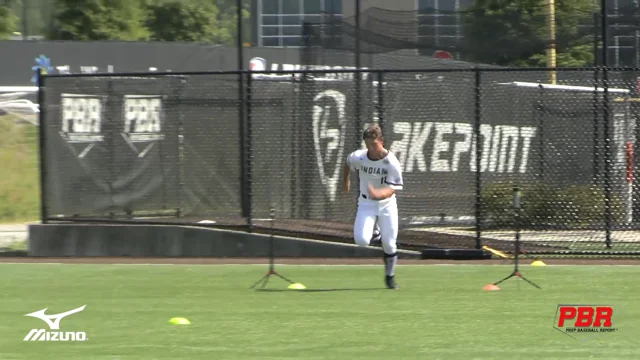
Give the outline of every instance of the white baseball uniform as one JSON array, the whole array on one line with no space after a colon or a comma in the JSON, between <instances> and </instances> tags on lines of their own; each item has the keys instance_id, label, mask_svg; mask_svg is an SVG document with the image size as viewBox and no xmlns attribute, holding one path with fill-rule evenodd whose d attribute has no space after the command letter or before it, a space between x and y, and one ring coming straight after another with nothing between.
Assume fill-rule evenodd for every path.
<instances>
[{"instance_id":1,"label":"white baseball uniform","mask_svg":"<svg viewBox=\"0 0 640 360\"><path fill-rule=\"evenodd\" d=\"M358 202L358 208L353 231L355 243L361 246L368 246L372 237L377 217L384 252L388 256L396 256L396 241L398 233L398 213L396 195L383 200L371 200L368 193L368 183L375 188L391 187L397 191L403 189L403 182L401 166L396 156L389 151L384 158L377 160L372 160L367 157L367 149L353 151L347 158L347 163L351 170L358 172L360 181L359 188L360 192Z\"/></svg>"}]
</instances>

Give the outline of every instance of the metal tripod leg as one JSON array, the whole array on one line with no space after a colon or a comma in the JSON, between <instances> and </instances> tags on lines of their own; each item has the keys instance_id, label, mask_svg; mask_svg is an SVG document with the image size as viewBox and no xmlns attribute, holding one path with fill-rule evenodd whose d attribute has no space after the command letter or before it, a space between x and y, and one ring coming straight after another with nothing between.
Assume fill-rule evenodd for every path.
<instances>
[{"instance_id":1,"label":"metal tripod leg","mask_svg":"<svg viewBox=\"0 0 640 360\"><path fill-rule=\"evenodd\" d=\"M249 289L253 289L254 288L261 282L262 282L262 284L261 288L264 288L266 285L269 279L269 273L268 273L260 279L249 288Z\"/></svg>"},{"instance_id":2,"label":"metal tripod leg","mask_svg":"<svg viewBox=\"0 0 640 360\"><path fill-rule=\"evenodd\" d=\"M292 284L295 283L294 282L281 275L275 271L274 256L274 244L273 229L273 225L275 221L275 210L271 208L270 216L271 214L271 233L269 239L269 269L266 274L248 289L252 289L261 282L262 282L261 288L264 288L267 284L271 275L274 275Z\"/></svg>"},{"instance_id":3,"label":"metal tripod leg","mask_svg":"<svg viewBox=\"0 0 640 360\"><path fill-rule=\"evenodd\" d=\"M539 289L540 289L542 288L531 281L525 278L524 276L518 275L518 277L524 280L533 286Z\"/></svg>"},{"instance_id":4,"label":"metal tripod leg","mask_svg":"<svg viewBox=\"0 0 640 360\"><path fill-rule=\"evenodd\" d=\"M250 287L251 290L253 288L261 282L263 283L261 287L262 288L264 288L267 284L271 275L274 275L292 284L294 283L294 282L276 272L273 268L270 268L266 275Z\"/></svg>"},{"instance_id":5,"label":"metal tripod leg","mask_svg":"<svg viewBox=\"0 0 640 360\"><path fill-rule=\"evenodd\" d=\"M519 186L513 187L513 206L515 209L514 217L516 229L515 232L515 240L514 244L515 248L514 255L514 269L512 273L506 277L494 283L493 285L497 285L503 282L512 277L516 277L524 280L536 288L540 289L542 288L525 278L521 274L519 270L520 240L520 233L521 229L520 216L521 207L520 196L520 190ZM519 289L519 282L518 287Z\"/></svg>"},{"instance_id":6,"label":"metal tripod leg","mask_svg":"<svg viewBox=\"0 0 640 360\"><path fill-rule=\"evenodd\" d=\"M498 285L499 283L503 282L512 277L516 277L524 280L533 286L539 289L541 289L541 287L537 285L520 274L520 272L516 270L506 277L494 283L494 285Z\"/></svg>"},{"instance_id":7,"label":"metal tripod leg","mask_svg":"<svg viewBox=\"0 0 640 360\"><path fill-rule=\"evenodd\" d=\"M497 285L505 281L514 276L515 276L516 273L514 272L512 273L506 277L494 283L494 285Z\"/></svg>"}]
</instances>

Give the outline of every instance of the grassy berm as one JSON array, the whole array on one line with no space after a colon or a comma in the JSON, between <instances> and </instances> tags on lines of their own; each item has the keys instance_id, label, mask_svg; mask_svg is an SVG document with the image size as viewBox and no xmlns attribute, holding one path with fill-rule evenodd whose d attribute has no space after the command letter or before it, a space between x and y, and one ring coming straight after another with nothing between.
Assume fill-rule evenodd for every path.
<instances>
[{"instance_id":1,"label":"grassy berm","mask_svg":"<svg viewBox=\"0 0 640 360\"><path fill-rule=\"evenodd\" d=\"M21 223L38 220L39 212L38 142L38 128L30 124L19 122L15 117L3 114L0 118L0 170L0 218L0 224L7 223Z\"/></svg>"}]
</instances>

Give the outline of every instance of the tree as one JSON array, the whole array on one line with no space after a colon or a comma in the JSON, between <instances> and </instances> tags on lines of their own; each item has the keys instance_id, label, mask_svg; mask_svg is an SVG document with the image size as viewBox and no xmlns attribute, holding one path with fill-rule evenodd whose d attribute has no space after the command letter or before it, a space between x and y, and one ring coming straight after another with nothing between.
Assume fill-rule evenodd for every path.
<instances>
[{"instance_id":1,"label":"tree","mask_svg":"<svg viewBox=\"0 0 640 360\"><path fill-rule=\"evenodd\" d=\"M55 0L56 13L48 37L57 40L146 40L150 37L148 31L144 26L145 14L140 1L132 0Z\"/></svg>"},{"instance_id":2,"label":"tree","mask_svg":"<svg viewBox=\"0 0 640 360\"><path fill-rule=\"evenodd\" d=\"M217 26L217 17L218 9L213 4L204 2L198 3L188 2L177 0L156 4L151 4L147 6L148 15L145 24L151 33L150 40L165 41L206 42L214 41L219 35L219 30Z\"/></svg>"},{"instance_id":3,"label":"tree","mask_svg":"<svg viewBox=\"0 0 640 360\"><path fill-rule=\"evenodd\" d=\"M236 0L151 0L147 2L148 17L145 24L152 34L151 39L162 41L187 41L206 42L224 45L235 45L237 37L237 19ZM248 2L244 0L243 12L244 28L244 40L250 38L250 28L248 6Z\"/></svg>"},{"instance_id":4,"label":"tree","mask_svg":"<svg viewBox=\"0 0 640 360\"><path fill-rule=\"evenodd\" d=\"M508 66L546 66L546 52L549 42L547 20L547 8L545 0L476 0L472 7L461 16L465 34L463 45L467 60L476 62ZM593 14L599 9L596 0L555 0L556 54L556 63L557 67L592 65L594 58L591 36L593 32ZM586 25L582 29L577 25Z\"/></svg>"},{"instance_id":5,"label":"tree","mask_svg":"<svg viewBox=\"0 0 640 360\"><path fill-rule=\"evenodd\" d=\"M224 44L235 45L237 41L237 0L211 0L209 1L214 1L219 10L218 15L218 19L220 30L220 37L219 41ZM251 28L249 7L250 9L250 1L243 0L242 16L243 26L243 37L242 41L245 42L251 38Z\"/></svg>"},{"instance_id":6,"label":"tree","mask_svg":"<svg viewBox=\"0 0 640 360\"><path fill-rule=\"evenodd\" d=\"M8 39L11 35L16 30L18 19L13 13L9 7L5 6L0 6L0 39Z\"/></svg>"}]
</instances>

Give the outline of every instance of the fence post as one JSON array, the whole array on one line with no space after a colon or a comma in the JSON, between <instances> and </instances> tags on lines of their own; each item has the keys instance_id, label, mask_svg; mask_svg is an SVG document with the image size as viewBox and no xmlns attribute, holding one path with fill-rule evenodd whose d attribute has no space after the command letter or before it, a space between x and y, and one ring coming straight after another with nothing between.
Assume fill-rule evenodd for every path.
<instances>
[{"instance_id":1,"label":"fence post","mask_svg":"<svg viewBox=\"0 0 640 360\"><path fill-rule=\"evenodd\" d=\"M183 215L183 211L184 203L183 205L184 185L184 161L183 163L184 155L184 112L182 108L182 98L187 81L185 77L182 77L180 81L180 86L177 92L177 98L173 98L176 102L174 105L174 109L178 109L177 145L178 179L178 208L175 215L179 218Z\"/></svg>"},{"instance_id":2,"label":"fence post","mask_svg":"<svg viewBox=\"0 0 640 360\"><path fill-rule=\"evenodd\" d=\"M611 148L610 129L609 108L608 85L608 78L607 69L603 68L603 89L604 97L603 95L604 138L605 152L604 156L605 168L604 179L605 201L605 220L606 242L607 248L611 248L611 230L612 224L611 201L612 192L611 185Z\"/></svg>"},{"instance_id":3,"label":"fence post","mask_svg":"<svg viewBox=\"0 0 640 360\"><path fill-rule=\"evenodd\" d=\"M538 170L537 177L539 181L544 181L545 173L545 159L544 138L544 134L545 106L545 99L544 97L545 93L542 84L538 85L538 90L536 105L534 105L534 112L538 134Z\"/></svg>"},{"instance_id":4,"label":"fence post","mask_svg":"<svg viewBox=\"0 0 640 360\"><path fill-rule=\"evenodd\" d=\"M605 169L604 178L605 204L605 225L606 239L605 241L607 248L611 248L611 228L612 224L611 203L611 185L610 181L611 165L611 142L610 138L609 117L608 79L608 17L606 5L606 0L601 0L602 39L603 47L602 65L603 65L602 73L603 81L603 116L604 120L603 124L604 128L604 165Z\"/></svg>"},{"instance_id":5,"label":"fence post","mask_svg":"<svg viewBox=\"0 0 640 360\"><path fill-rule=\"evenodd\" d=\"M355 0L355 68L356 66L355 81L356 100L355 106L356 128L356 132L362 131L361 106L361 74L359 71L361 67L360 46L360 7L361 3L360 0ZM361 139L357 136L356 141L355 148L359 148L361 143Z\"/></svg>"},{"instance_id":6,"label":"fence post","mask_svg":"<svg viewBox=\"0 0 640 360\"><path fill-rule=\"evenodd\" d=\"M244 188L243 195L243 208L248 221L249 230L252 231L253 227L252 222L252 161L253 156L252 119L252 73L247 73L245 93L244 104L245 113L244 122L244 134L243 138L245 139L244 148L244 156L243 160L244 168L244 182L242 183Z\"/></svg>"},{"instance_id":7,"label":"fence post","mask_svg":"<svg viewBox=\"0 0 640 360\"><path fill-rule=\"evenodd\" d=\"M600 169L599 164L600 159L599 148L600 147L599 140L599 131L598 100L599 96L598 92L599 86L599 71L596 67L594 70L594 91L593 114L593 134L594 138L593 151L593 186L599 186Z\"/></svg>"},{"instance_id":8,"label":"fence post","mask_svg":"<svg viewBox=\"0 0 640 360\"><path fill-rule=\"evenodd\" d=\"M45 81L43 69L39 67L38 72L38 95L39 113L38 117L39 127L39 145L40 167L40 201L41 223L44 224L48 223L47 200L47 173L46 168L47 164L46 157L46 133L47 125L45 121L47 107L45 103L44 89L45 85Z\"/></svg>"},{"instance_id":9,"label":"fence post","mask_svg":"<svg viewBox=\"0 0 640 360\"><path fill-rule=\"evenodd\" d=\"M356 36L355 43L355 61L356 69L359 69L361 65L361 61L360 54L361 53L360 46L360 29L361 23L360 25L361 11L361 0L355 0L355 38Z\"/></svg>"},{"instance_id":10,"label":"fence post","mask_svg":"<svg viewBox=\"0 0 640 360\"><path fill-rule=\"evenodd\" d=\"M247 221L247 225L251 228L250 210L247 204L247 184L248 176L246 158L247 145L246 118L245 120L246 99L244 95L244 76L241 71L238 75L238 82L239 104L238 113L239 111L239 117L240 151L240 180L239 178L240 187L242 215Z\"/></svg>"},{"instance_id":11,"label":"fence post","mask_svg":"<svg viewBox=\"0 0 640 360\"><path fill-rule=\"evenodd\" d=\"M384 100L383 102L384 97L383 84L384 79L383 72L379 71L377 74L377 83L378 81L377 90L377 106L378 120L378 124L383 132L384 134Z\"/></svg>"},{"instance_id":12,"label":"fence post","mask_svg":"<svg viewBox=\"0 0 640 360\"><path fill-rule=\"evenodd\" d=\"M481 76L480 69L476 67L475 72L475 117L474 130L476 146L476 168L475 181L476 199L475 203L476 235L476 249L481 249L481 206L482 208L481 199L481 169L482 147L482 143L480 139L481 111L481 92L480 88L481 80Z\"/></svg>"},{"instance_id":13,"label":"fence post","mask_svg":"<svg viewBox=\"0 0 640 360\"><path fill-rule=\"evenodd\" d=\"M118 112L118 106L114 106L114 101L117 105L118 101L117 96L114 96L114 87L113 80L111 77L108 81L107 90L107 97L105 101L105 110L108 115L105 117L108 119L107 123L108 139L107 144L110 154L108 168L108 175L109 177L107 183L108 185L112 208L118 208L115 206L114 191L114 185L116 177L115 169L117 168L115 163L116 151L115 147L116 127L114 123ZM111 211L109 214L110 218L116 217L115 212ZM127 210L125 208L125 214L127 214ZM121 102L119 106L123 106ZM121 101L125 101L123 98Z\"/></svg>"}]
</instances>

